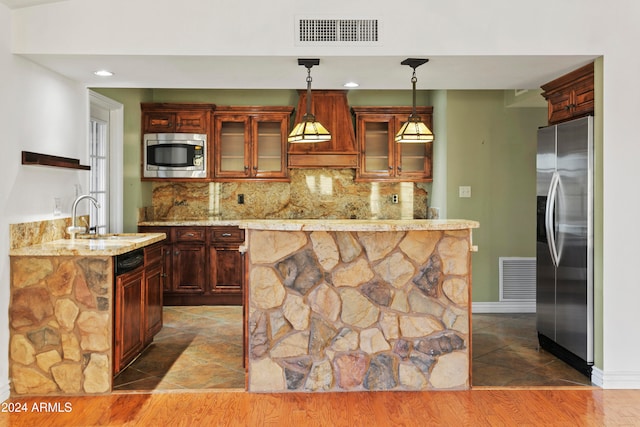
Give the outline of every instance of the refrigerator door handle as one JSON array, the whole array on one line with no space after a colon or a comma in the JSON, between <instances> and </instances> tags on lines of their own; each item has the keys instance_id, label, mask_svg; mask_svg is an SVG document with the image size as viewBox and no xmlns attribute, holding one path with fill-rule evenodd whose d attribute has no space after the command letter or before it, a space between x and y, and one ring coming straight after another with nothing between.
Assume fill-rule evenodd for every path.
<instances>
[{"instance_id":1,"label":"refrigerator door handle","mask_svg":"<svg viewBox=\"0 0 640 427\"><path fill-rule=\"evenodd\" d=\"M558 255L556 245L554 223L553 218L554 220L556 197L560 179L558 173L554 172L552 176L547 198L545 213L545 225L547 236L547 241L552 261L555 267L558 267Z\"/></svg>"}]
</instances>

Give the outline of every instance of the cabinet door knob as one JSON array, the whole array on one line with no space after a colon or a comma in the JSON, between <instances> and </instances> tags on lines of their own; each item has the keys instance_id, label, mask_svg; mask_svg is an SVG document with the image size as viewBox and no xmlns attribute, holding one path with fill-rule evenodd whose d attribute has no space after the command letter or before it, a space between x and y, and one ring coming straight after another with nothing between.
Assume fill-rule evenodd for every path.
<instances>
[{"instance_id":1,"label":"cabinet door knob","mask_svg":"<svg viewBox=\"0 0 640 427\"><path fill-rule=\"evenodd\" d=\"M249 167L245 165L244 168L245 173L249 168Z\"/></svg>"},{"instance_id":2,"label":"cabinet door knob","mask_svg":"<svg viewBox=\"0 0 640 427\"><path fill-rule=\"evenodd\" d=\"M175 255L179 255L180 253L180 251L175 251L174 253Z\"/></svg>"},{"instance_id":3,"label":"cabinet door knob","mask_svg":"<svg viewBox=\"0 0 640 427\"><path fill-rule=\"evenodd\" d=\"M402 171L402 167L400 166L398 166L398 171Z\"/></svg>"}]
</instances>

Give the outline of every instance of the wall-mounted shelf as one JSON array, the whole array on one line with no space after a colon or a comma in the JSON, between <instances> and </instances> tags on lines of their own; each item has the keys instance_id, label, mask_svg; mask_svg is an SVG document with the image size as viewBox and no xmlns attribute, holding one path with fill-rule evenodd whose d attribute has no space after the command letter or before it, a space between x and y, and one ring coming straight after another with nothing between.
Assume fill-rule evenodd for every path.
<instances>
[{"instance_id":1,"label":"wall-mounted shelf","mask_svg":"<svg viewBox=\"0 0 640 427\"><path fill-rule=\"evenodd\" d=\"M22 151L22 165L37 165L58 167L83 170L90 170L90 166L85 165L81 165L79 160L77 159L63 157L43 154L25 151Z\"/></svg>"}]
</instances>

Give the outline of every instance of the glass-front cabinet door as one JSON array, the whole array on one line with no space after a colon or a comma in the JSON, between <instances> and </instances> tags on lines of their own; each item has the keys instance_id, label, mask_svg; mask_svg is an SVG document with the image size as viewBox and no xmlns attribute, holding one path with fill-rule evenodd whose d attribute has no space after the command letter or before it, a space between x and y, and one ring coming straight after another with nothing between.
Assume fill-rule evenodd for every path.
<instances>
[{"instance_id":1,"label":"glass-front cabinet door","mask_svg":"<svg viewBox=\"0 0 640 427\"><path fill-rule=\"evenodd\" d=\"M392 147L390 139L393 129L393 119L386 116L370 116L362 119L358 124L358 134L364 134L360 140L362 160L360 167L360 177L389 177L393 175L393 165L391 151Z\"/></svg>"},{"instance_id":2,"label":"glass-front cabinet door","mask_svg":"<svg viewBox=\"0 0 640 427\"><path fill-rule=\"evenodd\" d=\"M214 178L219 179L239 180L248 179L279 180L287 180L286 154L288 129L290 116L292 111L292 107L226 107L225 110L216 111L214 115L214 150L215 154L214 171Z\"/></svg>"},{"instance_id":3,"label":"glass-front cabinet door","mask_svg":"<svg viewBox=\"0 0 640 427\"><path fill-rule=\"evenodd\" d=\"M248 177L250 173L249 166L249 160L247 142L250 136L248 124L249 118L245 116L218 116L215 120L216 135L214 151L216 159L215 164L215 177Z\"/></svg>"},{"instance_id":4,"label":"glass-front cabinet door","mask_svg":"<svg viewBox=\"0 0 640 427\"><path fill-rule=\"evenodd\" d=\"M395 168L396 176L408 180L423 180L432 178L431 169L431 153L432 143L394 143L396 154L396 161ZM409 117L409 115L396 116L395 127L392 139L395 138L395 134ZM429 128L433 131L429 114L420 117Z\"/></svg>"},{"instance_id":5,"label":"glass-front cabinet door","mask_svg":"<svg viewBox=\"0 0 640 427\"><path fill-rule=\"evenodd\" d=\"M433 143L421 144L400 144L395 142L395 135L411 113L411 107L366 107L358 106L352 108L356 118L356 138L360 147L359 160L359 167L356 173L356 181L403 181L428 182L432 180L431 152ZM426 124L431 127L432 107L420 107L417 112Z\"/></svg>"},{"instance_id":6,"label":"glass-front cabinet door","mask_svg":"<svg viewBox=\"0 0 640 427\"><path fill-rule=\"evenodd\" d=\"M272 177L287 177L286 160L286 140L288 128L288 116L276 115L275 116L259 117L254 117L252 127L254 138L254 156L252 164L252 176L265 178Z\"/></svg>"}]
</instances>

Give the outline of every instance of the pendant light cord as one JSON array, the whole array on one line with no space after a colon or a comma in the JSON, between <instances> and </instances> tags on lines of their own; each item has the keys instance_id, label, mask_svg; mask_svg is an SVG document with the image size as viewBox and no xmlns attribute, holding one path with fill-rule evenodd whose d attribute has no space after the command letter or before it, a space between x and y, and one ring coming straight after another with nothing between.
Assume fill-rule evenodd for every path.
<instances>
[{"instance_id":1,"label":"pendant light cord","mask_svg":"<svg viewBox=\"0 0 640 427\"><path fill-rule=\"evenodd\" d=\"M417 68L413 67L413 74L411 79L412 85L413 99L413 103L411 117L416 116L416 86L417 80L416 73L416 69Z\"/></svg>"},{"instance_id":2,"label":"pendant light cord","mask_svg":"<svg viewBox=\"0 0 640 427\"><path fill-rule=\"evenodd\" d=\"M310 74L311 68L312 67L307 67L307 69L308 75L306 79L307 85L307 89L306 110L306 116L309 116L311 112L311 86L312 78Z\"/></svg>"}]
</instances>

